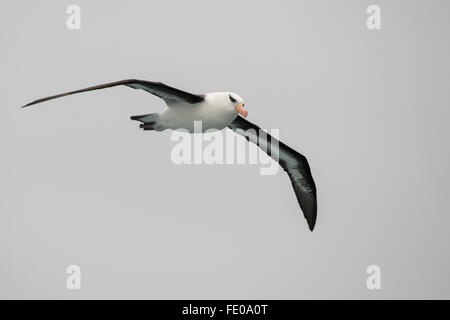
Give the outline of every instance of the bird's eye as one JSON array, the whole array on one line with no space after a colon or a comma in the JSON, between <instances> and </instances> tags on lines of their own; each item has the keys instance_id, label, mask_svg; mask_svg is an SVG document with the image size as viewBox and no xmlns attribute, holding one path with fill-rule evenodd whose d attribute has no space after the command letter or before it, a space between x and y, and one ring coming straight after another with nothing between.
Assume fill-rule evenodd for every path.
<instances>
[{"instance_id":1,"label":"bird's eye","mask_svg":"<svg viewBox=\"0 0 450 320\"><path fill-rule=\"evenodd\" d=\"M232 103L234 103L238 100L234 99L230 94L229 97Z\"/></svg>"}]
</instances>

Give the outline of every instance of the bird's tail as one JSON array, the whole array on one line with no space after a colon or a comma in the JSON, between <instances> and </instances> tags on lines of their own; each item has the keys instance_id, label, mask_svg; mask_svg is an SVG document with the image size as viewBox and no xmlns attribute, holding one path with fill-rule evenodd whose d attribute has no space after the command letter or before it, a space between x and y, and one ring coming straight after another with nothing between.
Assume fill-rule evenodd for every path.
<instances>
[{"instance_id":1,"label":"bird's tail","mask_svg":"<svg viewBox=\"0 0 450 320\"><path fill-rule=\"evenodd\" d=\"M157 126L158 122L158 113L153 113L151 114L139 115L135 115L130 117L131 120L139 121L141 122L140 127L144 130L158 130Z\"/></svg>"},{"instance_id":2,"label":"bird's tail","mask_svg":"<svg viewBox=\"0 0 450 320\"><path fill-rule=\"evenodd\" d=\"M138 121L145 122L144 119L145 118L148 116L152 115L153 114L147 114L143 115L135 115L130 117L131 121L132 120Z\"/></svg>"}]
</instances>

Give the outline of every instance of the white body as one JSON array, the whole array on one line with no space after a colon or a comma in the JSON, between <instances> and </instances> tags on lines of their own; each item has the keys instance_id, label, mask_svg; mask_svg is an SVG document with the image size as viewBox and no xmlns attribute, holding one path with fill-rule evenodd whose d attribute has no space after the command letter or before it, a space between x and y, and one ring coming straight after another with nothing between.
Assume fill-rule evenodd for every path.
<instances>
[{"instance_id":1,"label":"white body","mask_svg":"<svg viewBox=\"0 0 450 320\"><path fill-rule=\"evenodd\" d=\"M204 101L195 104L191 104L183 102L179 102L172 104L167 104L168 108L163 111L156 116L149 115L148 118L142 118L143 121L156 121L155 130L160 131L167 129L171 129L175 130L182 129L194 133L194 121L202 121L201 126L202 132L216 130L221 130L227 127L238 115L235 109L235 104L230 101L229 93L225 92L214 92L205 95ZM239 101L243 100L235 94L233 94Z\"/></svg>"}]
</instances>

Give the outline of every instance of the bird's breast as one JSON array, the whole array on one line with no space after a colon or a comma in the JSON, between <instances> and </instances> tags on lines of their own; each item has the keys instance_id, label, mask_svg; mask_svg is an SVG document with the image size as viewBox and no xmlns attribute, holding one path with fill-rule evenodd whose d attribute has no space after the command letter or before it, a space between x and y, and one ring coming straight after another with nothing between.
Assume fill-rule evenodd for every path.
<instances>
[{"instance_id":1,"label":"bird's breast","mask_svg":"<svg viewBox=\"0 0 450 320\"><path fill-rule=\"evenodd\" d=\"M216 130L221 130L225 128L236 118L237 114L223 107L212 104L203 103L193 105L177 106L170 107L160 114L160 118L163 124L167 127L175 130L180 129L188 130L190 132L202 131L201 132Z\"/></svg>"}]
</instances>

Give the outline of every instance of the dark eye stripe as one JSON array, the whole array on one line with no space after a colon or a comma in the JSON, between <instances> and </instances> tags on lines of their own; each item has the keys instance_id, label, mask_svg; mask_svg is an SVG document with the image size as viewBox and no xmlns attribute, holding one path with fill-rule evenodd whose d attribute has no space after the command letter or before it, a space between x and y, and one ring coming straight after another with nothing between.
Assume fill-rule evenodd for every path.
<instances>
[{"instance_id":1,"label":"dark eye stripe","mask_svg":"<svg viewBox=\"0 0 450 320\"><path fill-rule=\"evenodd\" d=\"M233 101L233 103L237 101L230 95L229 96L229 97L232 103Z\"/></svg>"}]
</instances>

